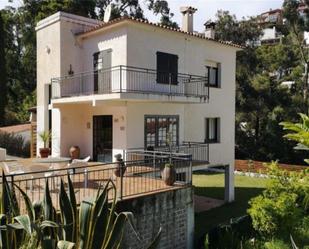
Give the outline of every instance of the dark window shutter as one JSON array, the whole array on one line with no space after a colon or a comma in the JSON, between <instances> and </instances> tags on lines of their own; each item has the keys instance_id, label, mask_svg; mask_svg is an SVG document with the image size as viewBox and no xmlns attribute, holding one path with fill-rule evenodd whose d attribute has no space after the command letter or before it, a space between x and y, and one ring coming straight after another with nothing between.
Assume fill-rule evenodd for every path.
<instances>
[{"instance_id":1,"label":"dark window shutter","mask_svg":"<svg viewBox=\"0 0 309 249\"><path fill-rule=\"evenodd\" d=\"M157 53L157 83L161 83L168 84L168 57L166 53L158 52Z\"/></svg>"},{"instance_id":2,"label":"dark window shutter","mask_svg":"<svg viewBox=\"0 0 309 249\"><path fill-rule=\"evenodd\" d=\"M169 83L173 84L177 84L178 78L177 80L178 72L178 56L176 55L161 52L157 52L157 83L169 84Z\"/></svg>"},{"instance_id":3,"label":"dark window shutter","mask_svg":"<svg viewBox=\"0 0 309 249\"><path fill-rule=\"evenodd\" d=\"M178 77L177 79L178 73L178 56L176 55L169 55L169 71L171 74L171 84L175 84L175 86L178 82Z\"/></svg>"}]
</instances>

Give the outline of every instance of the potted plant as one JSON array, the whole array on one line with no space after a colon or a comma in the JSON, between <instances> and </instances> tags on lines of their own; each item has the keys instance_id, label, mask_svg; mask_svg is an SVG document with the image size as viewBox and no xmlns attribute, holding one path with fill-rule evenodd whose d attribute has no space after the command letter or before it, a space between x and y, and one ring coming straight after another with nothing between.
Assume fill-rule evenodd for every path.
<instances>
[{"instance_id":1,"label":"potted plant","mask_svg":"<svg viewBox=\"0 0 309 249\"><path fill-rule=\"evenodd\" d=\"M172 162L172 135L169 131L166 136L167 136L166 142L168 146L170 155L169 158L169 163L166 163L162 172L161 173L162 180L164 181L166 185L171 186L173 185L176 180L176 171L174 166Z\"/></svg>"},{"instance_id":2,"label":"potted plant","mask_svg":"<svg viewBox=\"0 0 309 249\"><path fill-rule=\"evenodd\" d=\"M176 179L176 171L174 165L171 163L166 163L163 170L161 174L162 179L165 183L166 185L171 186L175 183Z\"/></svg>"},{"instance_id":3,"label":"potted plant","mask_svg":"<svg viewBox=\"0 0 309 249\"><path fill-rule=\"evenodd\" d=\"M40 133L39 132L39 137L40 137L44 144L44 147L39 149L39 151L41 158L47 158L50 154L50 147L49 149L48 144L51 138L51 132L49 131L44 131Z\"/></svg>"}]
</instances>

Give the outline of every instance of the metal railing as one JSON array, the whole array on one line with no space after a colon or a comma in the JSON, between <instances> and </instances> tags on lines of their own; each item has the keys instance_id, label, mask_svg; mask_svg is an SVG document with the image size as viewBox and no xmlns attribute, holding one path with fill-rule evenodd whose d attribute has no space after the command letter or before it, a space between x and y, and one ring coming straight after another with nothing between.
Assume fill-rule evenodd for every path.
<instances>
[{"instance_id":1,"label":"metal railing","mask_svg":"<svg viewBox=\"0 0 309 249\"><path fill-rule=\"evenodd\" d=\"M190 185L192 180L191 170L192 164L190 155L178 154L171 154L163 152L156 154L154 152L140 151L131 151L125 155L128 160L121 163L117 162L113 163L97 164L89 166L77 167L71 167L65 166L60 169L52 169L45 171L38 171L7 175L7 180L11 186L18 185L28 195L31 201L43 201L45 185L48 179L49 188L51 191L51 195L54 207L59 208L59 194L61 178L67 188L67 175L70 175L75 190L77 202L80 203L84 198L95 197L97 193L98 188L109 180L113 181L117 189L117 198L121 199L170 189ZM165 164L171 161L176 168L176 182L172 187L165 184L161 177L161 172ZM22 210L25 211L25 205L21 193L16 190L17 199ZM2 185L2 178L0 183Z\"/></svg>"},{"instance_id":2,"label":"metal railing","mask_svg":"<svg viewBox=\"0 0 309 249\"><path fill-rule=\"evenodd\" d=\"M154 94L173 96L198 97L205 101L207 101L209 97L209 85L206 77L188 74L160 72L156 70L150 69L127 66L120 65L107 69L76 74L59 78L53 78L51 81L52 95L52 99L68 97L99 94L122 93L131 93Z\"/></svg>"},{"instance_id":3,"label":"metal railing","mask_svg":"<svg viewBox=\"0 0 309 249\"><path fill-rule=\"evenodd\" d=\"M157 153L159 152L163 152L167 153L171 150L172 153L179 153L187 155L190 155L193 163L205 163L205 164L209 163L209 145L208 143L198 142L184 141L183 143L179 145L175 145L171 146L171 148L167 146L161 147L155 147L149 146L148 148L144 148L148 151L152 151ZM143 150L143 148L137 148L139 149L134 148L136 149L130 149L127 151L136 150Z\"/></svg>"}]
</instances>

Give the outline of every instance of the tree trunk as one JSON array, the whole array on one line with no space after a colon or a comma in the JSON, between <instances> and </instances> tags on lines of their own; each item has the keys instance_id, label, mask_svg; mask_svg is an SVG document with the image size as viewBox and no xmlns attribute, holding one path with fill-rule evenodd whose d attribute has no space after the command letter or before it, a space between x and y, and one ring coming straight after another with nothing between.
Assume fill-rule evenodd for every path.
<instances>
[{"instance_id":1,"label":"tree trunk","mask_svg":"<svg viewBox=\"0 0 309 249\"><path fill-rule=\"evenodd\" d=\"M308 116L308 93L309 87L308 82L309 72L308 70L309 66L309 62L305 63L305 70L303 80L303 92L304 108L304 114L305 112Z\"/></svg>"},{"instance_id":2,"label":"tree trunk","mask_svg":"<svg viewBox=\"0 0 309 249\"><path fill-rule=\"evenodd\" d=\"M255 140L257 143L259 136L260 123L260 119L259 116L256 117L255 130Z\"/></svg>"}]
</instances>

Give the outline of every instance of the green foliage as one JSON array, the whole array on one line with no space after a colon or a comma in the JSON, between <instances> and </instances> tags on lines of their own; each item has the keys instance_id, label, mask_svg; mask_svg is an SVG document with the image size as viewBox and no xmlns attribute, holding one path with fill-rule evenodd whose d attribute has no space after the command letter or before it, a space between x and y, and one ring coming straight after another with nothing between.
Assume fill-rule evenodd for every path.
<instances>
[{"instance_id":1,"label":"green foliage","mask_svg":"<svg viewBox=\"0 0 309 249\"><path fill-rule=\"evenodd\" d=\"M308 70L309 62L307 49L303 40L303 31L309 27L297 10L300 0L286 0L284 4L284 13L288 23L277 27L285 36L281 44L256 46L256 42L261 34L261 29L253 17L246 20L238 20L227 11L218 11L217 15L216 36L220 39L246 45L246 48L238 53L237 60L236 83L236 157L240 159L251 159L263 161L279 160L286 163L303 163L304 152L292 150L294 144L282 138L283 132L278 123L287 120L296 121L298 112L308 113ZM290 89L281 86L282 81L292 81L296 83Z\"/></svg>"},{"instance_id":2,"label":"green foliage","mask_svg":"<svg viewBox=\"0 0 309 249\"><path fill-rule=\"evenodd\" d=\"M309 206L306 204L309 197L309 175L308 169L301 172L287 172L278 168L277 163L274 162L269 165L268 174L270 180L266 189L263 194L251 200L248 212L252 218L253 222L253 226L260 234L263 238L268 239L275 237L287 241L290 239L290 234L295 235L296 241L299 243L306 243L309 241L304 236L309 229L307 222L309 218Z\"/></svg>"},{"instance_id":3,"label":"green foliage","mask_svg":"<svg viewBox=\"0 0 309 249\"><path fill-rule=\"evenodd\" d=\"M47 148L48 146L48 142L49 144L50 139L52 139L52 136L51 131L44 131L38 134L40 138L43 142L44 144L44 148Z\"/></svg>"},{"instance_id":4,"label":"green foliage","mask_svg":"<svg viewBox=\"0 0 309 249\"><path fill-rule=\"evenodd\" d=\"M146 19L141 5L141 1L133 0L95 0L87 1L65 0L33 1L35 0L23 0L23 5L17 8L9 7L4 8L1 12L0 27L0 91L2 95L0 99L0 126L21 123L27 121L29 115L27 111L29 107L35 106L36 70L36 38L35 27L37 22L42 19L59 11L64 11L70 13L92 18L103 20L104 13L106 8L111 3L113 7L111 19L124 15L128 15L138 18ZM172 21L173 16L168 5L168 1L162 0L146 0L144 3L148 9L152 11L155 15L159 15L162 24L177 27L176 23ZM6 114L4 123L4 109ZM2 32L2 25L4 30Z\"/></svg>"},{"instance_id":5,"label":"green foliage","mask_svg":"<svg viewBox=\"0 0 309 249\"><path fill-rule=\"evenodd\" d=\"M216 38L220 40L228 41L232 41L235 43L243 45L247 45L247 42L252 42L252 44L257 40L262 33L262 31L258 24L256 23L254 18L247 20L243 19L241 22L237 20L235 15L230 15L229 11L225 11L219 10L216 15L217 20L216 23Z\"/></svg>"},{"instance_id":6,"label":"green foliage","mask_svg":"<svg viewBox=\"0 0 309 249\"><path fill-rule=\"evenodd\" d=\"M24 157L30 157L30 142L25 142L24 138L20 135L18 135L11 133L0 132L0 147L5 148L6 148L8 154L13 156Z\"/></svg>"},{"instance_id":7,"label":"green foliage","mask_svg":"<svg viewBox=\"0 0 309 249\"><path fill-rule=\"evenodd\" d=\"M59 198L60 210L58 214L53 206L47 179L42 203L32 204L28 196L19 186L15 185L22 197L27 210L27 214L20 215L19 209L15 194L15 189L10 187L4 174L2 176L2 191L0 207L1 214L0 219L1 226L0 247L4 249L15 248L68 249L76 248L83 249L93 248L94 249L100 249L119 248L121 244L126 224L130 225L135 232L136 230L133 225L133 214L129 212L124 212L116 213L116 189L113 181L108 181L104 188L99 188L96 198L87 200L83 200L79 208L79 212L76 204L75 193L70 177L68 176L66 189L63 180L61 182ZM147 249L155 249L159 243L161 231L161 228ZM108 202L112 196L112 203Z\"/></svg>"},{"instance_id":8,"label":"green foliage","mask_svg":"<svg viewBox=\"0 0 309 249\"><path fill-rule=\"evenodd\" d=\"M250 217L248 215L241 217L235 219L231 219L230 224L226 225L220 225L214 228L207 234L205 242L206 248L211 249L225 249L227 248L240 249L245 242L253 237L254 233L254 230L252 226L252 222Z\"/></svg>"},{"instance_id":9,"label":"green foliage","mask_svg":"<svg viewBox=\"0 0 309 249\"><path fill-rule=\"evenodd\" d=\"M5 50L4 52L5 45L5 41L4 22L2 17L2 13L0 10L0 35L1 33L0 40L0 91L1 95L0 102L0 126L4 125L5 123L5 111L7 103L7 95L6 97L7 91L7 78L6 61Z\"/></svg>"},{"instance_id":10,"label":"green foliage","mask_svg":"<svg viewBox=\"0 0 309 249\"><path fill-rule=\"evenodd\" d=\"M283 126L283 129L290 132L291 133L286 134L284 137L290 140L294 141L298 143L296 147L294 148L304 150L309 150L309 118L307 115L300 113L301 121L300 123L285 122L281 122L280 125ZM305 159L306 162L309 163L309 159Z\"/></svg>"},{"instance_id":11,"label":"green foliage","mask_svg":"<svg viewBox=\"0 0 309 249\"><path fill-rule=\"evenodd\" d=\"M273 240L269 242L266 242L265 245L265 249L290 249L290 246L288 244L281 240Z\"/></svg>"}]
</instances>

